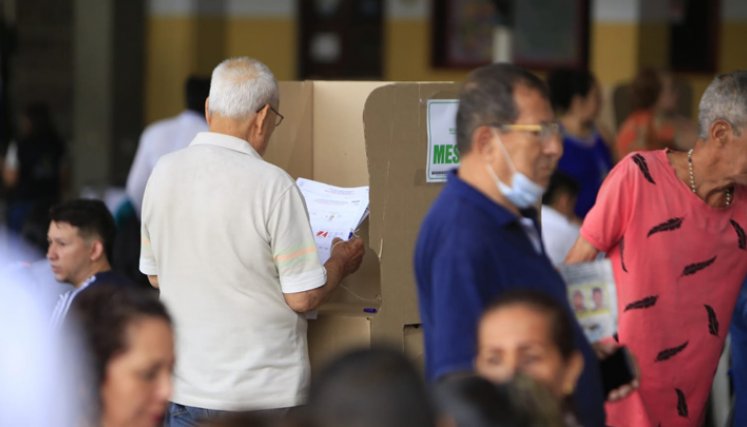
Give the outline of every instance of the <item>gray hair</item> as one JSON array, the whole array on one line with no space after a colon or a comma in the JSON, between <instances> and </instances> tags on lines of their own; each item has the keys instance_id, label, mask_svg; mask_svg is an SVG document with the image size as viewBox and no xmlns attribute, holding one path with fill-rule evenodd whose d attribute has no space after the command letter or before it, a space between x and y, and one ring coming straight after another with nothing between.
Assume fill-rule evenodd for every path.
<instances>
[{"instance_id":1,"label":"gray hair","mask_svg":"<svg viewBox=\"0 0 747 427\"><path fill-rule=\"evenodd\" d=\"M734 129L735 134L739 135L747 117L747 71L741 70L716 76L707 88L700 101L699 108L699 136L706 140L709 130L712 123L719 119L727 121Z\"/></svg>"},{"instance_id":2,"label":"gray hair","mask_svg":"<svg viewBox=\"0 0 747 427\"><path fill-rule=\"evenodd\" d=\"M457 146L460 154L466 154L471 150L472 134L479 126L496 126L513 123L517 119L520 112L514 98L514 93L517 86L524 86L529 89L537 90L544 99L550 99L545 83L536 76L528 71L511 64L501 63L495 63L475 69L468 75L460 90L459 97L459 106L456 119Z\"/></svg>"},{"instance_id":3,"label":"gray hair","mask_svg":"<svg viewBox=\"0 0 747 427\"><path fill-rule=\"evenodd\" d=\"M216 113L222 116L234 119L243 119L249 117L268 103L276 107L278 102L278 87L274 76L268 67L259 61L246 57L238 57L224 60L213 70L209 95L208 109L210 114Z\"/></svg>"}]
</instances>

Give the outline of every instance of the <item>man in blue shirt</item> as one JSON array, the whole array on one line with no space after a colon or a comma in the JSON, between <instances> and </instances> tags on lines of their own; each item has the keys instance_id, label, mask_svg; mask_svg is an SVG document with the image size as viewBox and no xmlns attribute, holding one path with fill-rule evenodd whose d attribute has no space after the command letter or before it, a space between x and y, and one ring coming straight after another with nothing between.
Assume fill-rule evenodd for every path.
<instances>
[{"instance_id":1,"label":"man in blue shirt","mask_svg":"<svg viewBox=\"0 0 747 427\"><path fill-rule=\"evenodd\" d=\"M493 64L473 71L462 86L456 122L457 140L461 161L459 169L450 173L447 183L422 224L415 252L415 266L421 317L425 335L426 376L432 381L449 374L472 370L476 347L475 339L477 322L484 308L502 292L518 288L538 290L551 296L569 309L565 285L544 252L534 209L537 205L562 153L562 146L545 84L531 73L509 64ZM574 398L581 423L586 426L604 426L603 394L596 354L574 321L576 345L584 355L585 365Z\"/></svg>"}]
</instances>

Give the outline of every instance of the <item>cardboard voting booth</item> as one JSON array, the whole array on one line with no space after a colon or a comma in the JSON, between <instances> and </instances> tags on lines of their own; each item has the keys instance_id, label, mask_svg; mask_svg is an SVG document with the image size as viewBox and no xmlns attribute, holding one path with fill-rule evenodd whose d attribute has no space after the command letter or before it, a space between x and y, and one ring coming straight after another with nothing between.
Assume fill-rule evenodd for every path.
<instances>
[{"instance_id":1,"label":"cardboard voting booth","mask_svg":"<svg viewBox=\"0 0 747 427\"><path fill-rule=\"evenodd\" d=\"M360 270L345 280L341 286L318 311L317 318L309 321L309 352L313 369L349 347L388 344L401 348L414 359L422 361L423 347L412 262L415 241L422 219L443 185L426 181L426 164L428 160L426 117L429 99L455 99L459 85L452 83L414 83L305 81L280 83L280 109L286 120L276 129L264 158L283 168L294 178L303 177L338 186L370 186L370 216L358 232L368 246Z\"/></svg>"}]
</instances>

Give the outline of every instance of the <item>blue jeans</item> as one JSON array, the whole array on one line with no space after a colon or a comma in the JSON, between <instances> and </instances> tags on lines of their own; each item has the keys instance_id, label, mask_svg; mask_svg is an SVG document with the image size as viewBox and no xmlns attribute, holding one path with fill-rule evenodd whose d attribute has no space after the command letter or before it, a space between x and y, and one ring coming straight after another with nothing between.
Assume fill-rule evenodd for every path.
<instances>
[{"instance_id":1,"label":"blue jeans","mask_svg":"<svg viewBox=\"0 0 747 427\"><path fill-rule=\"evenodd\" d=\"M166 427L197 427L199 422L204 420L218 417L226 412L224 411L207 409L183 405L172 402L170 402L165 415L163 426Z\"/></svg>"},{"instance_id":2,"label":"blue jeans","mask_svg":"<svg viewBox=\"0 0 747 427\"><path fill-rule=\"evenodd\" d=\"M165 415L163 425L165 427L197 427L199 422L209 419L212 419L232 413L228 411L214 410L188 406L170 402ZM279 408L275 409L270 409L253 411L253 413L266 417L269 419L275 419L279 420L285 417L294 408Z\"/></svg>"}]
</instances>

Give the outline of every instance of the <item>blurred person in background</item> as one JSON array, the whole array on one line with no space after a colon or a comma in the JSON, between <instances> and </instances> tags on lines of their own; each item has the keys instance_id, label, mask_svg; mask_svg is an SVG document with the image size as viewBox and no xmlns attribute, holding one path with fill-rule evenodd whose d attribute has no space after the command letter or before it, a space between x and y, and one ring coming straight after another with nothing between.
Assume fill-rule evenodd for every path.
<instances>
[{"instance_id":1,"label":"blurred person in background","mask_svg":"<svg viewBox=\"0 0 747 427\"><path fill-rule=\"evenodd\" d=\"M397 350L385 348L353 350L337 358L316 374L311 386L308 405L302 412L304 418L310 427L435 427L435 419L432 404L421 375L404 354Z\"/></svg>"},{"instance_id":2,"label":"blurred person in background","mask_svg":"<svg viewBox=\"0 0 747 427\"><path fill-rule=\"evenodd\" d=\"M577 182L563 173L556 171L552 176L547 189L542 198L541 223L542 239L549 259L557 266L563 262L568 252L578 236L580 225L580 221L574 211L579 192L579 186Z\"/></svg>"},{"instance_id":3,"label":"blurred person in background","mask_svg":"<svg viewBox=\"0 0 747 427\"><path fill-rule=\"evenodd\" d=\"M184 84L185 109L176 116L157 121L147 126L141 135L136 153L127 178L126 187L127 199L115 209L114 215L118 230L114 245L114 258L112 268L128 277L135 282L148 286L147 277L140 272L138 266L141 240L140 235L141 224L140 220L143 196L148 179L159 159L166 154L187 147L197 134L208 130L205 114L205 101L208 96L210 84L210 79L191 75Z\"/></svg>"},{"instance_id":4,"label":"blurred person in background","mask_svg":"<svg viewBox=\"0 0 747 427\"><path fill-rule=\"evenodd\" d=\"M611 137L604 137L596 123L602 103L601 92L598 82L591 72L585 70L559 69L550 73L547 79L552 106L560 124L563 141L563 154L558 163L557 170L574 179L579 185L578 199L574 207L574 212L577 217L582 219L593 205L598 191L604 178L613 165L613 157L610 150Z\"/></svg>"},{"instance_id":5,"label":"blurred person in background","mask_svg":"<svg viewBox=\"0 0 747 427\"><path fill-rule=\"evenodd\" d=\"M55 128L48 106L42 103L33 103L26 107L21 114L17 139L11 142L6 153L2 175L3 181L8 191L8 205L6 221L9 230L15 233L21 233L26 219L32 212L45 212L54 204L59 202L66 179L67 169L64 162L66 151L65 144Z\"/></svg>"},{"instance_id":6,"label":"blurred person in background","mask_svg":"<svg viewBox=\"0 0 747 427\"><path fill-rule=\"evenodd\" d=\"M172 389L171 377L175 359L172 321L165 308L152 293L141 289L129 288L103 283L81 294L71 308L70 320L77 323L90 354L88 360L92 366L92 373L99 405L98 410L92 412L93 426L108 427L152 427L161 425Z\"/></svg>"},{"instance_id":7,"label":"blurred person in background","mask_svg":"<svg viewBox=\"0 0 747 427\"><path fill-rule=\"evenodd\" d=\"M185 109L176 116L154 122L146 127L141 136L135 156L127 178L126 193L139 219L140 217L143 197L147 181L157 162L163 155L187 147L197 134L209 130L205 117L205 101L208 97L210 86L210 79L191 75L184 84Z\"/></svg>"},{"instance_id":8,"label":"blurred person in background","mask_svg":"<svg viewBox=\"0 0 747 427\"><path fill-rule=\"evenodd\" d=\"M737 427L747 425L747 281L745 281L740 292L734 312L730 328L731 352L731 365L729 371L734 393L734 398L732 409L733 426Z\"/></svg>"},{"instance_id":9,"label":"blurred person in background","mask_svg":"<svg viewBox=\"0 0 747 427\"><path fill-rule=\"evenodd\" d=\"M103 201L88 199L76 199L59 204L51 209L48 236L49 245L47 253L47 259L56 280L62 283L68 283L74 287L60 296L53 313L51 322L53 327L59 326L64 319L73 300L91 284L108 283L129 287L134 285L129 279L111 270L112 247L116 232L113 218Z\"/></svg>"},{"instance_id":10,"label":"blurred person in background","mask_svg":"<svg viewBox=\"0 0 747 427\"><path fill-rule=\"evenodd\" d=\"M503 295L486 309L479 322L477 337L478 348L475 363L476 373L497 383L507 382L519 374L527 375L546 387L557 400L558 407L562 408L568 425L576 425L575 412L571 398L583 369L584 359L574 344L572 323L568 309L543 293L529 291L515 291Z\"/></svg>"},{"instance_id":11,"label":"blurred person in background","mask_svg":"<svg viewBox=\"0 0 747 427\"><path fill-rule=\"evenodd\" d=\"M510 64L496 63L473 70L461 86L456 123L457 144L460 154L461 166L449 174L447 182L422 222L415 248L414 262L418 291L418 300L424 333L426 376L429 381L473 370L475 358L478 320L487 306L502 293L517 289L530 289L547 294L570 310L565 284L547 256L542 243L536 208L562 154L563 147L545 83L532 73ZM596 364L599 356L611 353L612 347L591 345L574 319L574 341L587 361L573 397L581 420L586 425L604 425L602 382ZM630 390L619 389L610 393L609 398L620 398Z\"/></svg>"},{"instance_id":12,"label":"blurred person in background","mask_svg":"<svg viewBox=\"0 0 747 427\"><path fill-rule=\"evenodd\" d=\"M644 68L636 76L631 85L632 95L632 111L620 127L617 137L617 149L621 157L635 151L671 148L682 150L688 150L694 145L697 138L697 128L694 123L677 112L678 96L673 77L670 73L660 72L650 68Z\"/></svg>"},{"instance_id":13,"label":"blurred person in background","mask_svg":"<svg viewBox=\"0 0 747 427\"><path fill-rule=\"evenodd\" d=\"M44 296L23 276L7 270L0 270L0 426L47 427L84 427L85 411L91 404L81 397L80 390L86 388L87 365L80 363L84 358L76 335L61 334L49 328L49 311L43 304ZM0 264L7 262L4 252L0 257Z\"/></svg>"}]
</instances>

